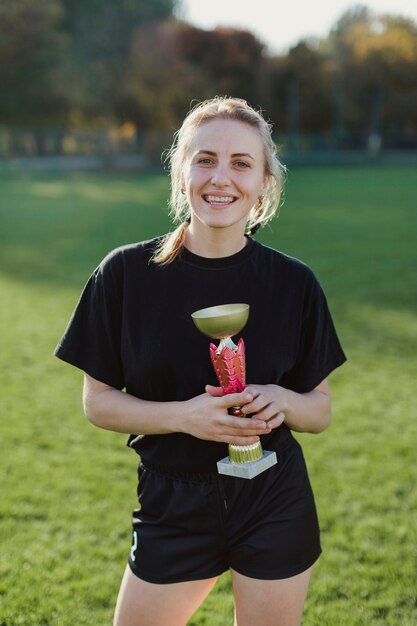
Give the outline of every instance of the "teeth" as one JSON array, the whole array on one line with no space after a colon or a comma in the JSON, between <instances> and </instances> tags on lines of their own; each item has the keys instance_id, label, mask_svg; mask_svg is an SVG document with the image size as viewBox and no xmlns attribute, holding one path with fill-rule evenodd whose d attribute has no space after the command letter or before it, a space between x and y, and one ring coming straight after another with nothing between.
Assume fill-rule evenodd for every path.
<instances>
[{"instance_id":1,"label":"teeth","mask_svg":"<svg viewBox=\"0 0 417 626\"><path fill-rule=\"evenodd\" d=\"M211 203L228 203L233 202L234 198L229 196L225 197L214 196L208 195L210 196L206 196L206 200Z\"/></svg>"}]
</instances>

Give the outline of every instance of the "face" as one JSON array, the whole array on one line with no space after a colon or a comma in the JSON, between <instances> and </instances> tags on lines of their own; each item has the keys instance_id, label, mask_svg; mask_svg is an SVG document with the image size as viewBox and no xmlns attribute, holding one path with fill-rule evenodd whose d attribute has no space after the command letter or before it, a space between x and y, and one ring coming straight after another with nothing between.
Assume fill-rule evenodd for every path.
<instances>
[{"instance_id":1,"label":"face","mask_svg":"<svg viewBox=\"0 0 417 626\"><path fill-rule=\"evenodd\" d=\"M264 161L262 141L256 130L241 121L218 119L202 124L194 133L185 167L183 185L192 214L193 227L215 229L234 228L244 232L250 210L255 205L263 191L267 181L264 172Z\"/></svg>"}]
</instances>

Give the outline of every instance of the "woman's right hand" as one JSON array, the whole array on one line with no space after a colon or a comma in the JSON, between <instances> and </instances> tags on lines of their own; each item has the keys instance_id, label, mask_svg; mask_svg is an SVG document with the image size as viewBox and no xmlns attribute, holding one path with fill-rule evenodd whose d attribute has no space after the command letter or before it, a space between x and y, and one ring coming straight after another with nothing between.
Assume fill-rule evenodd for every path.
<instances>
[{"instance_id":1,"label":"woman's right hand","mask_svg":"<svg viewBox=\"0 0 417 626\"><path fill-rule=\"evenodd\" d=\"M113 431L139 435L156 434L168 434L176 432L184 432L201 439L240 445L246 445L258 442L260 434L265 434L271 431L267 421L252 417L238 417L229 415L227 409L233 406L242 406L255 399L254 395L246 391L236 394L222 395L222 389L208 385L206 393L185 401L157 402L144 400L107 385L85 374L84 395L84 408L86 416L94 425Z\"/></svg>"},{"instance_id":2,"label":"woman's right hand","mask_svg":"<svg viewBox=\"0 0 417 626\"><path fill-rule=\"evenodd\" d=\"M184 401L183 408L182 431L200 439L239 445L248 445L259 441L259 435L266 434L271 431L266 422L255 417L238 417L228 414L228 408L239 406L240 407L252 401L254 396L244 391L240 393L229 394L219 397L215 397L206 393Z\"/></svg>"}]
</instances>

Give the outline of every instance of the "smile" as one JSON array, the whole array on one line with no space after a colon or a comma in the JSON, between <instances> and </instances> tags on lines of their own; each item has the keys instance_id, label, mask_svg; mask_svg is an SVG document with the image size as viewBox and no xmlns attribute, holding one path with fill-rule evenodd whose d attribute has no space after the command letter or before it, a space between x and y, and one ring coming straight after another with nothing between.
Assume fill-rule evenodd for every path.
<instances>
[{"instance_id":1,"label":"smile","mask_svg":"<svg viewBox=\"0 0 417 626\"><path fill-rule=\"evenodd\" d=\"M229 204L235 201L237 199L233 196L220 196L208 195L204 195L203 197L205 201L211 204Z\"/></svg>"}]
</instances>

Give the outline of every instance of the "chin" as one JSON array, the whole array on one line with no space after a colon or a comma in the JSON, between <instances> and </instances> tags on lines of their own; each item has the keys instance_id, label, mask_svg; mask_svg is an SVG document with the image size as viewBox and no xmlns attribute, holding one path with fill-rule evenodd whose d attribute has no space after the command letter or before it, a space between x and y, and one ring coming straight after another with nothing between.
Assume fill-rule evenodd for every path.
<instances>
[{"instance_id":1,"label":"chin","mask_svg":"<svg viewBox=\"0 0 417 626\"><path fill-rule=\"evenodd\" d=\"M206 225L208 227L217 230L229 229L233 229L240 228L238 223L235 222L229 223L218 221L214 221L210 222L207 222Z\"/></svg>"},{"instance_id":2,"label":"chin","mask_svg":"<svg viewBox=\"0 0 417 626\"><path fill-rule=\"evenodd\" d=\"M219 229L236 228L244 230L246 223L247 219L246 215L243 219L239 217L234 219L223 215L213 216L201 221L204 225L210 228Z\"/></svg>"}]
</instances>

